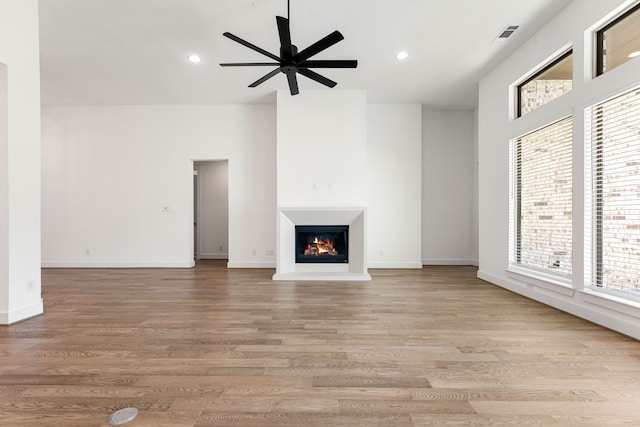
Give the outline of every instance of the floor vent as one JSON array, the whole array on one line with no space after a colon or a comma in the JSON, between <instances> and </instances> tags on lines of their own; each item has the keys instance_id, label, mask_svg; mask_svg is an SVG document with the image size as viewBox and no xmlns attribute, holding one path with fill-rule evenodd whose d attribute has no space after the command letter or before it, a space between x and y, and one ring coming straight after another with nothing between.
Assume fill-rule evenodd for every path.
<instances>
[{"instance_id":1,"label":"floor vent","mask_svg":"<svg viewBox=\"0 0 640 427\"><path fill-rule=\"evenodd\" d=\"M115 412L109 417L108 421L109 425L116 425L114 426L125 424L131 421L137 417L138 413L138 409L133 407L121 409Z\"/></svg>"}]
</instances>

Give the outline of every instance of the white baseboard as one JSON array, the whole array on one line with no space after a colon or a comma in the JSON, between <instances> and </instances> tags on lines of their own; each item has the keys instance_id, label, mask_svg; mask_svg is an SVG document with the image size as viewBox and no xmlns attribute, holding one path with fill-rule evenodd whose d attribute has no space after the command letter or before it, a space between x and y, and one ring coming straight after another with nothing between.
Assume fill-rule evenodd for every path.
<instances>
[{"instance_id":1,"label":"white baseboard","mask_svg":"<svg viewBox=\"0 0 640 427\"><path fill-rule=\"evenodd\" d=\"M204 260L211 259L215 260L220 259L228 259L228 254L226 253L221 254L219 253L200 253L202 254L198 254L198 259L202 259Z\"/></svg>"},{"instance_id":2,"label":"white baseboard","mask_svg":"<svg viewBox=\"0 0 640 427\"><path fill-rule=\"evenodd\" d=\"M464 259L427 259L422 261L422 265L463 265L467 266L471 265L478 266L478 260Z\"/></svg>"},{"instance_id":3,"label":"white baseboard","mask_svg":"<svg viewBox=\"0 0 640 427\"><path fill-rule=\"evenodd\" d=\"M43 301L41 297L38 302L35 304L19 308L19 309L8 312L0 312L0 325L8 325L19 322L26 319L43 314Z\"/></svg>"},{"instance_id":4,"label":"white baseboard","mask_svg":"<svg viewBox=\"0 0 640 427\"><path fill-rule=\"evenodd\" d=\"M248 268L255 269L270 268L268 269L276 268L276 264L275 261L271 262L266 261L262 262L227 262L227 268Z\"/></svg>"},{"instance_id":5,"label":"white baseboard","mask_svg":"<svg viewBox=\"0 0 640 427\"><path fill-rule=\"evenodd\" d=\"M44 268L191 268L195 266L195 261L191 260L192 261L177 261L173 262L165 261L42 261L41 266Z\"/></svg>"},{"instance_id":6,"label":"white baseboard","mask_svg":"<svg viewBox=\"0 0 640 427\"><path fill-rule=\"evenodd\" d=\"M368 262L368 268L373 269L422 269L423 265L419 262Z\"/></svg>"}]
</instances>

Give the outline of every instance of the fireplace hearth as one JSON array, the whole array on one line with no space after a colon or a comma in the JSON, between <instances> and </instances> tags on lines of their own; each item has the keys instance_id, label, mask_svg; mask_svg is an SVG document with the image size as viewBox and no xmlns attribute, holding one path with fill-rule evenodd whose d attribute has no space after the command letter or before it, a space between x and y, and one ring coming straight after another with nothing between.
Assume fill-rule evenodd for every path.
<instances>
[{"instance_id":1,"label":"fireplace hearth","mask_svg":"<svg viewBox=\"0 0 640 427\"><path fill-rule=\"evenodd\" d=\"M349 225L297 225L295 228L295 263L348 263L348 251Z\"/></svg>"}]
</instances>

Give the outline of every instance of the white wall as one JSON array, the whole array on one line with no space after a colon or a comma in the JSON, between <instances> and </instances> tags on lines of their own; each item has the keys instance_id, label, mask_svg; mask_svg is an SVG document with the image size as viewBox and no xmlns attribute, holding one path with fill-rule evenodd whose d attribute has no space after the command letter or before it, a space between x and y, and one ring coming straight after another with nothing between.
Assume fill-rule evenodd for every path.
<instances>
[{"instance_id":1,"label":"white wall","mask_svg":"<svg viewBox=\"0 0 640 427\"><path fill-rule=\"evenodd\" d=\"M7 66L0 62L0 313L8 313L9 297L9 170L8 114L8 91Z\"/></svg>"},{"instance_id":2,"label":"white wall","mask_svg":"<svg viewBox=\"0 0 640 427\"><path fill-rule=\"evenodd\" d=\"M0 79L0 103L5 105L0 110L0 157L0 324L12 323L41 313L43 309L40 288L40 120L38 12L36 0L5 0L0 3L0 63L4 64Z\"/></svg>"},{"instance_id":3,"label":"white wall","mask_svg":"<svg viewBox=\"0 0 640 427\"><path fill-rule=\"evenodd\" d=\"M370 268L421 268L421 128L421 106L416 104L409 105L369 105L367 109L367 147L366 178L367 182L368 264Z\"/></svg>"},{"instance_id":4,"label":"white wall","mask_svg":"<svg viewBox=\"0 0 640 427\"><path fill-rule=\"evenodd\" d=\"M577 0L572 3L521 48L482 80L480 84L478 121L479 197L479 277L529 297L640 339L640 307L624 304L584 292L583 256L584 192L584 108L626 89L640 85L640 59L635 59L595 79L591 79L591 29L618 8L631 2L618 0ZM509 201L508 175L509 171L509 140L556 120L566 114L574 115L574 134L573 267L573 288L565 288L506 272L508 263ZM574 52L574 86L571 92L516 120L510 119L509 87L558 51L571 44Z\"/></svg>"},{"instance_id":5,"label":"white wall","mask_svg":"<svg viewBox=\"0 0 640 427\"><path fill-rule=\"evenodd\" d=\"M276 264L275 280L343 280L347 277L370 280L366 268L366 210L362 210L357 232L353 221L345 222L345 217L334 218L339 223L327 222L329 216L333 217L337 212L327 212L325 208L341 209L345 208L364 207L366 202L366 156L367 142L366 91L322 90L306 91L298 96L291 96L287 91L277 91L277 200L278 210ZM304 264L295 262L293 247L295 225L306 225L297 221L291 216L299 213L296 209L305 209L304 217L307 225L350 225L349 262L345 264L323 263ZM357 240L354 236L363 237Z\"/></svg>"},{"instance_id":6,"label":"white wall","mask_svg":"<svg viewBox=\"0 0 640 427\"><path fill-rule=\"evenodd\" d=\"M293 205L356 206L368 207L367 261L371 267L421 268L425 231L431 240L434 226L452 229L457 235L452 248L450 239L442 237L443 244L428 243L433 259L470 263L472 234L471 223L473 176L466 166L457 172L461 156L472 162L471 112L431 112L423 116L418 105L367 105L361 92L351 99L358 109L353 123L337 126L338 117L319 125L312 114L306 122L295 122L288 141L299 162L276 152L276 106L43 106L43 267L175 266L192 266L192 160L229 159L229 267L275 267L276 155L282 179L293 185L283 187L281 203ZM295 154L297 140L314 141L329 153L324 160L346 152L348 162L337 159L328 175L305 175L309 148ZM435 223L422 207L421 190L436 191L439 205L454 206L464 216L444 215ZM455 180L421 180L424 159L428 168L438 167L455 176ZM346 178L356 176L349 186L343 186L335 172L337 165L345 167ZM300 100L291 100L287 92L284 102L299 108ZM454 191L468 196L453 200L448 192ZM326 141L346 135L347 139L335 144ZM423 120L428 124L427 135L422 134ZM360 129L360 136L351 137L354 128ZM331 110L332 102L319 101ZM336 95L321 94L329 100Z\"/></svg>"},{"instance_id":7,"label":"white wall","mask_svg":"<svg viewBox=\"0 0 640 427\"><path fill-rule=\"evenodd\" d=\"M478 203L478 190L479 192L478 183L479 166L478 155L478 109L473 111L473 203L472 212L473 210L472 219L472 243L473 251L472 253L473 265L478 266L479 262L479 243L478 236L479 230Z\"/></svg>"},{"instance_id":8,"label":"white wall","mask_svg":"<svg viewBox=\"0 0 640 427\"><path fill-rule=\"evenodd\" d=\"M275 199L275 106L43 106L43 266L48 267L78 266L93 267L155 267L189 267L193 264L193 160L229 159L229 267L251 267L272 266L276 260L266 252L274 249Z\"/></svg>"},{"instance_id":9,"label":"white wall","mask_svg":"<svg viewBox=\"0 0 640 427\"><path fill-rule=\"evenodd\" d=\"M307 91L297 96L292 96L286 91L278 91L277 103L277 130L278 134L277 149L277 198L279 207L365 206L366 200L366 148L367 140L366 93L362 91L324 91Z\"/></svg>"},{"instance_id":10,"label":"white wall","mask_svg":"<svg viewBox=\"0 0 640 427\"><path fill-rule=\"evenodd\" d=\"M198 205L198 229L198 259L228 259L228 243L229 239L228 228L229 215L228 174L228 161L223 161L196 162L196 168L198 172L198 187L197 191Z\"/></svg>"},{"instance_id":11,"label":"white wall","mask_svg":"<svg viewBox=\"0 0 640 427\"><path fill-rule=\"evenodd\" d=\"M422 262L426 265L475 265L473 230L474 226L474 196L475 174L474 149L474 111L423 111L422 116L423 133L422 141Z\"/></svg>"},{"instance_id":12,"label":"white wall","mask_svg":"<svg viewBox=\"0 0 640 427\"><path fill-rule=\"evenodd\" d=\"M366 105L366 94L362 91L307 91L299 97L280 91L278 97L278 205L282 207L332 207L359 206L366 207L366 243L368 266L374 268L421 268L421 127L421 105Z\"/></svg>"}]
</instances>

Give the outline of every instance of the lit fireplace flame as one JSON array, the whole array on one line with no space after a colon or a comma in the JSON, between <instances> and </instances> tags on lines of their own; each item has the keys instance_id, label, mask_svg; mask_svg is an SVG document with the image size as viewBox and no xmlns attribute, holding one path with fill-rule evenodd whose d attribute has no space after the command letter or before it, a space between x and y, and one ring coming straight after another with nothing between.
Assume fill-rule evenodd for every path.
<instances>
[{"instance_id":1,"label":"lit fireplace flame","mask_svg":"<svg viewBox=\"0 0 640 427\"><path fill-rule=\"evenodd\" d=\"M317 256L329 255L334 256L338 255L338 251L335 249L334 244L330 239L324 240L320 239L315 235L313 242L308 244L304 251L304 255Z\"/></svg>"}]
</instances>

